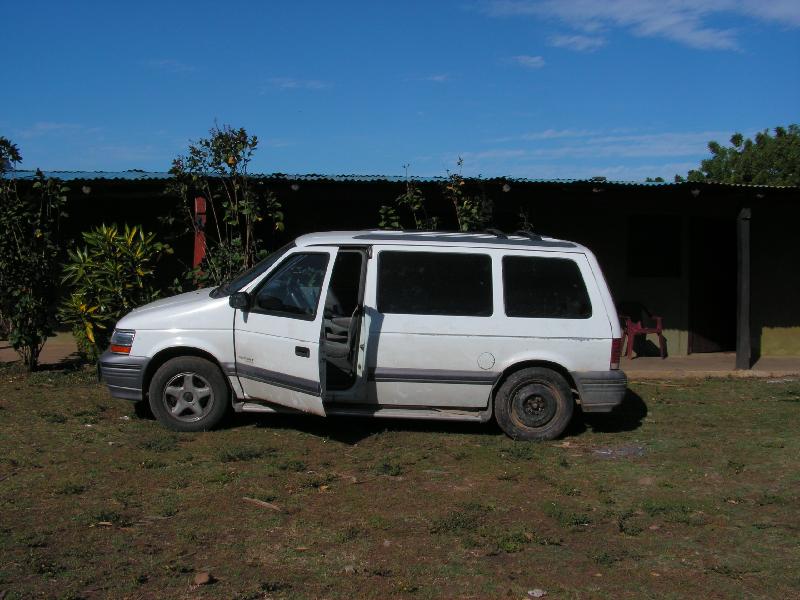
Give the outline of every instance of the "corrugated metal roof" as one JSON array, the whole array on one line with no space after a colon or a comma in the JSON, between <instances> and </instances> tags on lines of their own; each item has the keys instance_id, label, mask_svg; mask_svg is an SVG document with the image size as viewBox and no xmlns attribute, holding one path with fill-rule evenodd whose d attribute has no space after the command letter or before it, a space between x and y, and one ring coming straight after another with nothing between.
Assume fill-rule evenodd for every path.
<instances>
[{"instance_id":1,"label":"corrugated metal roof","mask_svg":"<svg viewBox=\"0 0 800 600\"><path fill-rule=\"evenodd\" d=\"M672 187L696 185L747 188L786 189L800 189L795 186L736 184L709 182L644 182L617 180L608 180L601 178L577 179L547 179L508 177L497 177L485 178L464 177L469 182L479 181L493 183L558 185L584 185L650 187ZM169 172L150 172L138 170L116 171L44 171L45 176L67 181L167 181L173 177ZM377 183L375 182L402 183L406 182L406 177L399 176L350 174L287 174L283 173L261 174L250 173L252 179L261 179L293 181ZM5 178L32 179L36 172L32 170L16 170L5 174ZM412 181L419 183L441 183L447 179L442 176L410 177Z\"/></svg>"}]
</instances>

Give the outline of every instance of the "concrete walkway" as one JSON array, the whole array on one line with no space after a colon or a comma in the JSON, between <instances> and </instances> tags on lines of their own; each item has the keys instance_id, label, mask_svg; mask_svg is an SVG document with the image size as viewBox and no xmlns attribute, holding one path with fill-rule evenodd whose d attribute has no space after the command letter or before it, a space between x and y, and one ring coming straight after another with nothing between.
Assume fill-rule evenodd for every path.
<instances>
[{"instance_id":1,"label":"concrete walkway","mask_svg":"<svg viewBox=\"0 0 800 600\"><path fill-rule=\"evenodd\" d=\"M789 377L800 376L800 357L763 357L756 362L750 370L735 370L735 353L703 353L684 356L668 357L664 359L657 357L640 357L622 360L621 367L631 380L644 379L663 379L697 377Z\"/></svg>"},{"instance_id":2,"label":"concrete walkway","mask_svg":"<svg viewBox=\"0 0 800 600\"><path fill-rule=\"evenodd\" d=\"M735 353L711 353L671 357L664 359L657 357L640 357L632 359L623 358L621 366L631 380L684 378L691 377L800 377L800 357L763 357L750 370L736 371L735 366ZM40 363L44 366L57 367L77 358L77 349L71 333L60 333L47 341L40 358ZM4 341L0 341L0 363L10 362L18 360L18 354Z\"/></svg>"},{"instance_id":3,"label":"concrete walkway","mask_svg":"<svg viewBox=\"0 0 800 600\"><path fill-rule=\"evenodd\" d=\"M40 355L40 365L52 367L68 363L73 360L78 358L76 345L73 337L71 333L60 332L48 339ZM0 340L0 363L14 362L20 360L18 355L6 340Z\"/></svg>"}]
</instances>

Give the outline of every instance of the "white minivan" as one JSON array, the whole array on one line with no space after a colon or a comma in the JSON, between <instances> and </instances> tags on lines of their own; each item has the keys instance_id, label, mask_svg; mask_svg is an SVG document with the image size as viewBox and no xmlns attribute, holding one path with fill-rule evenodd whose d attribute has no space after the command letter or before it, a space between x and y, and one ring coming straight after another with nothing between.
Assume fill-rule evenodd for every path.
<instances>
[{"instance_id":1,"label":"white minivan","mask_svg":"<svg viewBox=\"0 0 800 600\"><path fill-rule=\"evenodd\" d=\"M620 328L612 298L595 256L582 245L527 233L507 235L495 230L484 233L370 231L305 234L227 284L160 300L132 311L118 322L109 349L100 359L100 371L113 397L148 402L162 424L177 431L201 431L215 426L231 407L238 412L303 412L321 416L335 415L457 420L485 422L493 418L511 438L530 440L554 439L566 429L577 403L583 412L608 412L622 401L628 381L620 369Z\"/></svg>"}]
</instances>

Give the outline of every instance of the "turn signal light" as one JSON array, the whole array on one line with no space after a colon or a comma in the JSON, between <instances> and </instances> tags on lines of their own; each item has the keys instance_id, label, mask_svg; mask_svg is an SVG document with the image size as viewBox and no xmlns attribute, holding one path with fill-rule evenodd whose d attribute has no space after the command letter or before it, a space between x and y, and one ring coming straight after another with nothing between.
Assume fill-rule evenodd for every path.
<instances>
[{"instance_id":1,"label":"turn signal light","mask_svg":"<svg viewBox=\"0 0 800 600\"><path fill-rule=\"evenodd\" d=\"M121 330L115 329L110 340L110 350L112 353L125 354L130 354L135 335L135 330Z\"/></svg>"}]
</instances>

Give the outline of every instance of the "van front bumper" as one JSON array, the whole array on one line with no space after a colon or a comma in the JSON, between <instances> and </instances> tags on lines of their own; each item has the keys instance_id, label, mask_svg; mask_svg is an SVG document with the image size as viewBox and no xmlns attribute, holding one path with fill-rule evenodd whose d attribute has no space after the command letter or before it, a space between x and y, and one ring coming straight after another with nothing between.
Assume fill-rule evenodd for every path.
<instances>
[{"instance_id":1,"label":"van front bumper","mask_svg":"<svg viewBox=\"0 0 800 600\"><path fill-rule=\"evenodd\" d=\"M140 401L144 399L143 388L143 380L146 366L149 360L147 357L132 356L114 353L107 351L100 357L98 365L101 379L105 382L112 397L136 401Z\"/></svg>"},{"instance_id":2,"label":"van front bumper","mask_svg":"<svg viewBox=\"0 0 800 600\"><path fill-rule=\"evenodd\" d=\"M582 410L586 413L597 413L610 412L615 407L622 403L627 387L627 378L624 372L620 370L611 370L607 371L587 372L571 372L577 387Z\"/></svg>"}]
</instances>

